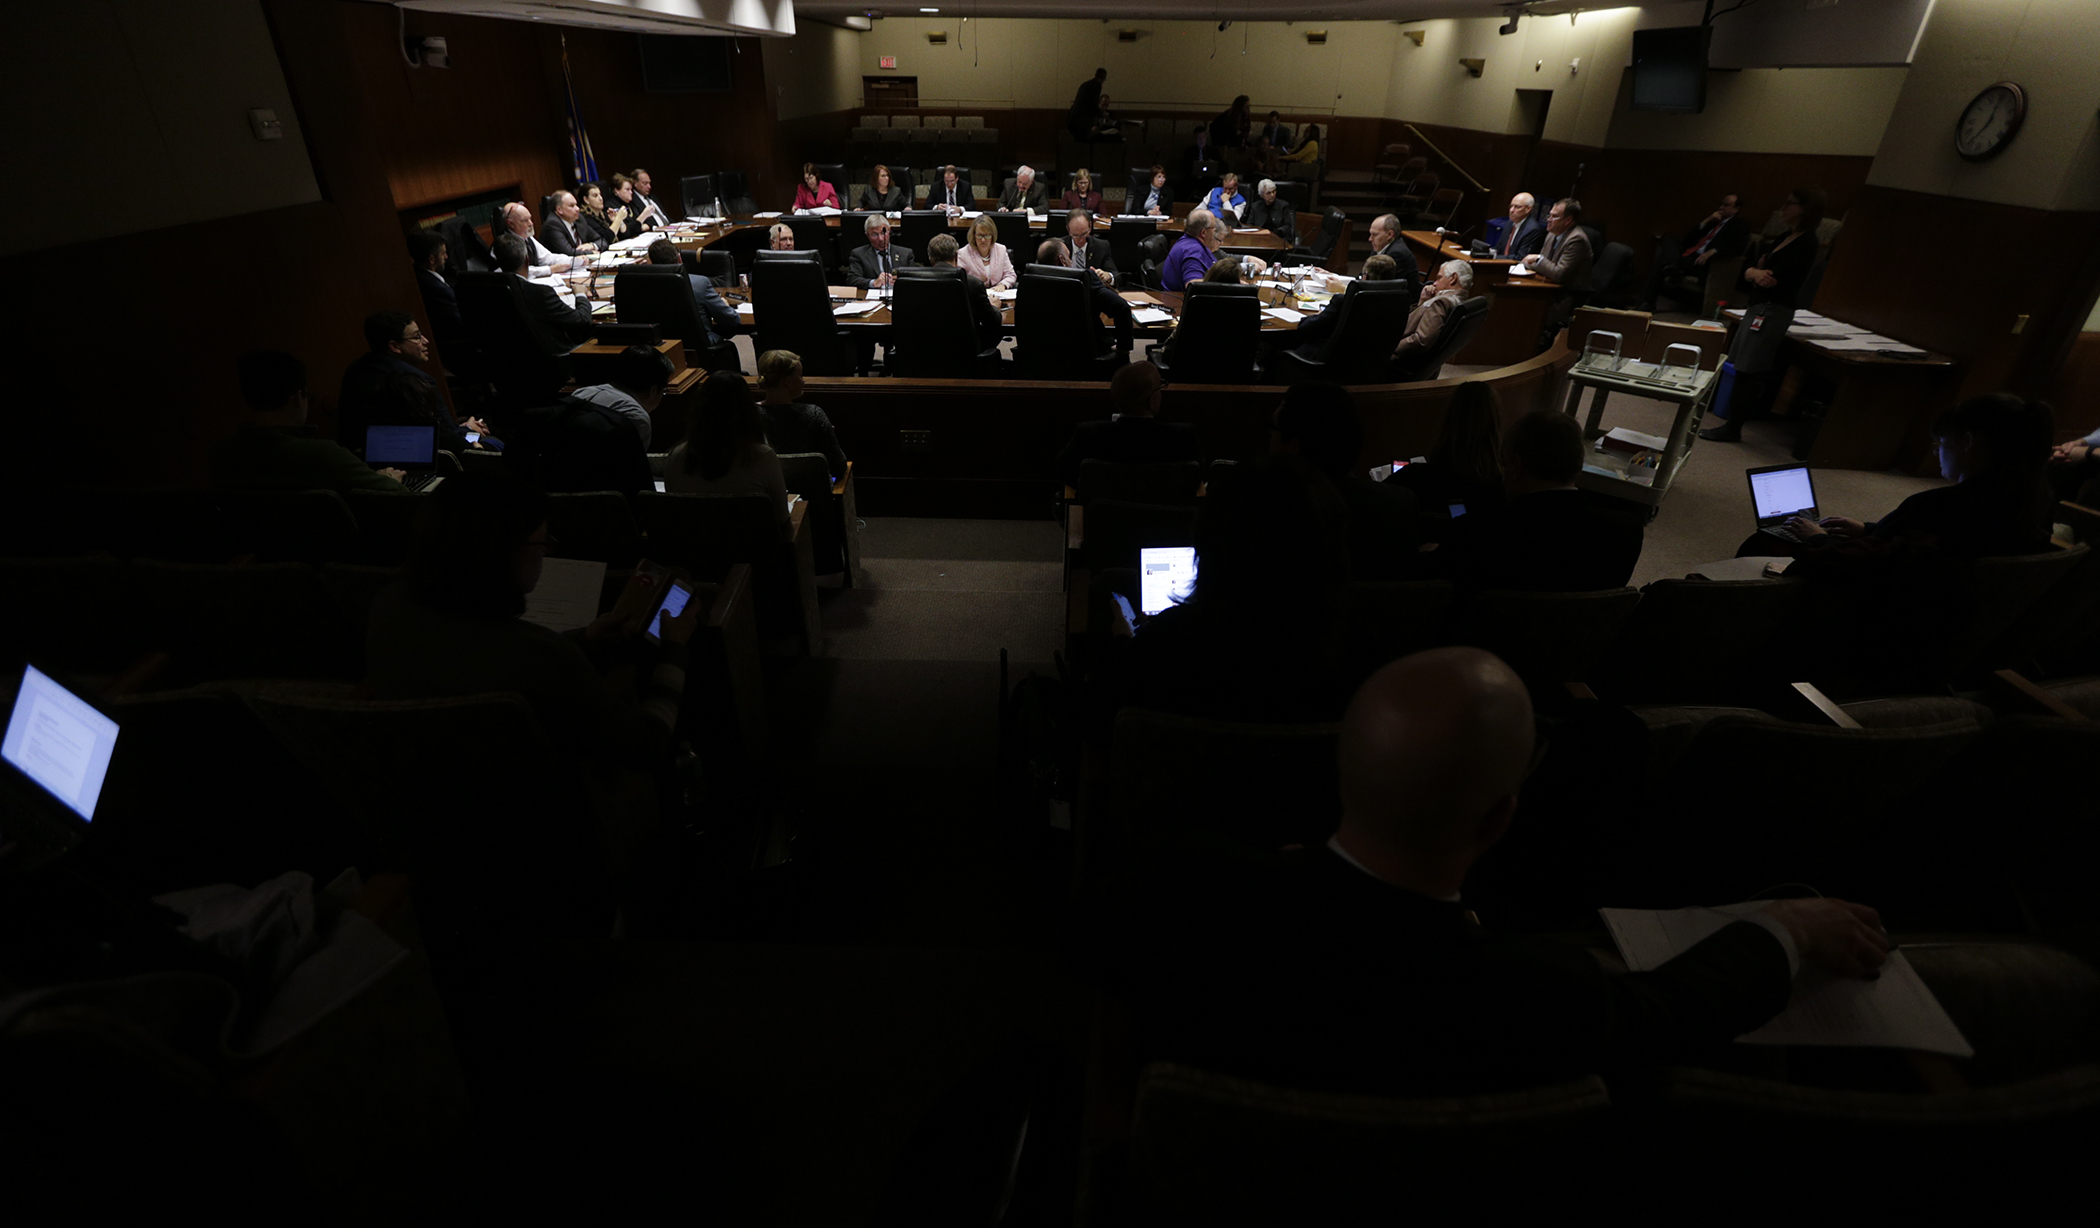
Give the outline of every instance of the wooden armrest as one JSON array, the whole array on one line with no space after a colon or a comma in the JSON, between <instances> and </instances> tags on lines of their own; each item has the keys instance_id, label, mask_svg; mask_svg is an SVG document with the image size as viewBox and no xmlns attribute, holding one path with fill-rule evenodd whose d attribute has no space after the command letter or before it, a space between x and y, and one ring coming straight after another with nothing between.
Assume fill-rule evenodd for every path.
<instances>
[{"instance_id":1,"label":"wooden armrest","mask_svg":"<svg viewBox=\"0 0 2100 1228\"><path fill-rule=\"evenodd\" d=\"M1066 550L1075 551L1082 548L1084 538L1083 517L1083 505L1070 505L1067 509L1067 533Z\"/></svg>"},{"instance_id":2,"label":"wooden armrest","mask_svg":"<svg viewBox=\"0 0 2100 1228\"><path fill-rule=\"evenodd\" d=\"M2066 500L2057 504L2055 520L2071 527L2078 540L2085 541L2100 547L2100 510Z\"/></svg>"},{"instance_id":3,"label":"wooden armrest","mask_svg":"<svg viewBox=\"0 0 2100 1228\"><path fill-rule=\"evenodd\" d=\"M808 502L798 497L790 510L791 532L791 540L799 541L803 537L808 508Z\"/></svg>"},{"instance_id":4,"label":"wooden armrest","mask_svg":"<svg viewBox=\"0 0 2100 1228\"><path fill-rule=\"evenodd\" d=\"M2053 717L2084 723L2090 719L2052 693L2029 680L2015 670L2006 669L1993 672L1985 687L1986 698L1992 708L2002 708L2011 713Z\"/></svg>"},{"instance_id":5,"label":"wooden armrest","mask_svg":"<svg viewBox=\"0 0 2100 1228\"><path fill-rule=\"evenodd\" d=\"M720 629L728 623L738 604L746 599L751 580L751 569L749 564L737 563L730 566L719 584L715 598L708 611L707 624L710 628Z\"/></svg>"},{"instance_id":6,"label":"wooden armrest","mask_svg":"<svg viewBox=\"0 0 2100 1228\"><path fill-rule=\"evenodd\" d=\"M99 694L99 698L112 699L131 694L143 689L165 668L172 658L168 652L146 652L134 661L125 671L107 684Z\"/></svg>"},{"instance_id":7,"label":"wooden armrest","mask_svg":"<svg viewBox=\"0 0 2100 1228\"><path fill-rule=\"evenodd\" d=\"M1814 711L1835 727L1849 729L1862 729L1859 722L1848 714L1834 701L1813 684L1806 682L1798 682L1791 685L1791 689L1809 704Z\"/></svg>"},{"instance_id":8,"label":"wooden armrest","mask_svg":"<svg viewBox=\"0 0 2100 1228\"><path fill-rule=\"evenodd\" d=\"M852 481L853 471L853 462L849 460L846 465L844 471L833 484L832 490L833 496L843 496Z\"/></svg>"}]
</instances>

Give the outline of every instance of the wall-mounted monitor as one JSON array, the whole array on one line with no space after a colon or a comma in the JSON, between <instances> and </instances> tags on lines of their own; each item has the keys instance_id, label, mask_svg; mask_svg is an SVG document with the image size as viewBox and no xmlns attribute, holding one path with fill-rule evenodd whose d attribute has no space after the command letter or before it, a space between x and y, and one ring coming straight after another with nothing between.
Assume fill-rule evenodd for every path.
<instances>
[{"instance_id":1,"label":"wall-mounted monitor","mask_svg":"<svg viewBox=\"0 0 2100 1228\"><path fill-rule=\"evenodd\" d=\"M1633 33L1633 109L1685 113L1702 113L1705 100L1710 26L1694 26L1656 29L1636 29Z\"/></svg>"}]
</instances>

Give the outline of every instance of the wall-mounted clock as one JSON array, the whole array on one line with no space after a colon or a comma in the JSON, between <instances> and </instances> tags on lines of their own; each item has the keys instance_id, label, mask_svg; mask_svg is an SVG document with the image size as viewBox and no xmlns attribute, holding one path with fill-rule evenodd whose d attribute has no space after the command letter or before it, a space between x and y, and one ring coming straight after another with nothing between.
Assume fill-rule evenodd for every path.
<instances>
[{"instance_id":1,"label":"wall-mounted clock","mask_svg":"<svg viewBox=\"0 0 2100 1228\"><path fill-rule=\"evenodd\" d=\"M2012 81L1995 83L1981 91L1965 108L1956 124L1955 147L1960 156L1971 161L1985 160L2003 151L2020 129L2025 117L2027 106L2024 89Z\"/></svg>"}]
</instances>

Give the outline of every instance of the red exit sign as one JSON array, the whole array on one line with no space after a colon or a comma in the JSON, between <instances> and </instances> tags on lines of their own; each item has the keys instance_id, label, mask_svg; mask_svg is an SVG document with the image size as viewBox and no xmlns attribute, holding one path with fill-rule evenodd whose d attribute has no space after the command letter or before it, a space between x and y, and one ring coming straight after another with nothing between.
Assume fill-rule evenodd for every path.
<instances>
[{"instance_id":1,"label":"red exit sign","mask_svg":"<svg viewBox=\"0 0 2100 1228\"><path fill-rule=\"evenodd\" d=\"M886 70L894 70L897 66L897 58L894 56L882 56L879 60L879 68Z\"/></svg>"}]
</instances>

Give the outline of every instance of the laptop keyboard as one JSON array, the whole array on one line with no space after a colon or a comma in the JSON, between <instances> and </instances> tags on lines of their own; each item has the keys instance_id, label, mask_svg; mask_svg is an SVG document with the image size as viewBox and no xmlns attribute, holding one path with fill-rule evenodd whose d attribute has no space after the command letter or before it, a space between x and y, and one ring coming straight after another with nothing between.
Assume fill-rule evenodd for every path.
<instances>
[{"instance_id":1,"label":"laptop keyboard","mask_svg":"<svg viewBox=\"0 0 2100 1228\"><path fill-rule=\"evenodd\" d=\"M434 488L442 479L442 475L427 473L405 475L400 481L410 492L421 492Z\"/></svg>"},{"instance_id":2,"label":"laptop keyboard","mask_svg":"<svg viewBox=\"0 0 2100 1228\"><path fill-rule=\"evenodd\" d=\"M1761 532L1772 535L1786 541L1798 544L1804 540L1799 535L1782 525L1763 528Z\"/></svg>"}]
</instances>

